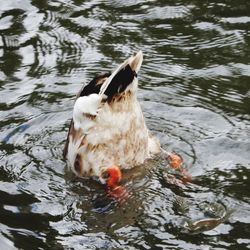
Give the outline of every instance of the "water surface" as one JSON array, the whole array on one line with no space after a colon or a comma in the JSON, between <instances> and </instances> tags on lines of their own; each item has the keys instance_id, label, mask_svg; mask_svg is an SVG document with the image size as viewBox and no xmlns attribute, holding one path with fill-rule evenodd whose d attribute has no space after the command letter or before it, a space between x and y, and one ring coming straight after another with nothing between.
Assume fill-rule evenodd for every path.
<instances>
[{"instance_id":1,"label":"water surface","mask_svg":"<svg viewBox=\"0 0 250 250\"><path fill-rule=\"evenodd\" d=\"M213 1L145 1L141 0L117 1L9 0L0 2L0 160L0 200L0 243L1 249L87 249L250 249L250 198L249 194L250 162L250 36L249 32L250 16L250 4L248 0L231 1L227 0ZM93 180L88 179L78 180L68 171L61 155L71 117L75 96L82 85L88 82L98 73L111 70L129 56L141 49L144 54L144 62L139 75L139 98L149 128L160 140L164 148L181 154L189 171L194 179L191 184L171 183L167 177L170 170L163 158L147 163L152 167L129 172L124 183L130 193L130 198L124 203L115 202L106 197L105 187ZM212 230L194 234L184 229L184 219L197 220L205 217L202 205L220 203L228 209L235 210L228 220ZM178 198L183 198L189 208L181 213L175 205Z\"/></svg>"}]
</instances>

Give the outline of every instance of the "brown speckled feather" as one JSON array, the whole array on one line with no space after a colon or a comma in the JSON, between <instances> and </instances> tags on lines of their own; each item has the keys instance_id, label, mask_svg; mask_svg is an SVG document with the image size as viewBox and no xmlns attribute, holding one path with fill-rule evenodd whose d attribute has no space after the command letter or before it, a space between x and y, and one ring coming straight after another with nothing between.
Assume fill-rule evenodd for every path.
<instances>
[{"instance_id":1,"label":"brown speckled feather","mask_svg":"<svg viewBox=\"0 0 250 250\"><path fill-rule=\"evenodd\" d=\"M142 53L140 52L128 59L112 74L106 74L95 78L79 92L78 98L74 106L73 119L71 122L64 150L64 156L68 161L74 173L80 176L98 176L102 182L102 174L112 165L116 165L124 169L128 169L141 164L148 158L161 151L160 145L156 139L151 136L147 128L141 108L137 98L137 74L142 62ZM99 94L102 90L104 94L102 96Z\"/></svg>"}]
</instances>

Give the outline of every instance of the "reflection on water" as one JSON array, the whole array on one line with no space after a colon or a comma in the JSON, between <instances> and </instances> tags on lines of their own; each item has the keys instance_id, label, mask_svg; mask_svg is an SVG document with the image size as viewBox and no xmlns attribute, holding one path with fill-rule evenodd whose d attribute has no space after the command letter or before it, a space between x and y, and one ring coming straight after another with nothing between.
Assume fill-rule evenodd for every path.
<instances>
[{"instance_id":1,"label":"reflection on water","mask_svg":"<svg viewBox=\"0 0 250 250\"><path fill-rule=\"evenodd\" d=\"M67 249L174 249L229 248L242 249L250 247L249 235L250 207L249 191L250 145L250 94L249 82L250 70L249 3L245 0L235 2L222 0L216 2L182 1L97 1L66 1L11 0L0 2L0 124L1 158L0 178L1 182L0 193L1 203L0 210L0 249L28 249L32 248ZM185 185L180 182L171 182L171 174L165 159L156 159L143 168L126 173L124 184L129 191L130 196L125 203L116 202L106 195L105 187L91 179L78 180L68 171L62 158L62 150L71 116L75 95L82 85L87 82L98 73L108 71L138 50L143 50L145 57L139 77L139 96L149 128L159 137L164 148L180 153L194 178L192 183ZM194 234L184 229L183 220L198 221L207 218L200 206L205 202L209 204L220 204L235 211L230 217L212 230ZM184 199L183 209L175 209L178 199Z\"/></svg>"}]
</instances>

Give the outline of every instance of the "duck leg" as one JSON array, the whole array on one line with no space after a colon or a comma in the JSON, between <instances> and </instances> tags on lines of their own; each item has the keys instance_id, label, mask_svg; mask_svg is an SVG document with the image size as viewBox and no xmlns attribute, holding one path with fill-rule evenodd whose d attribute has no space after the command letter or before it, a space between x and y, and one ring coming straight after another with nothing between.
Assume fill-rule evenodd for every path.
<instances>
[{"instance_id":1,"label":"duck leg","mask_svg":"<svg viewBox=\"0 0 250 250\"><path fill-rule=\"evenodd\" d=\"M113 198L119 201L123 201L127 199L129 196L127 189L124 186L120 185L120 183L122 179L122 173L119 167L114 165L114 166L109 167L107 170L108 179L107 179L106 183L108 191L108 195Z\"/></svg>"}]
</instances>

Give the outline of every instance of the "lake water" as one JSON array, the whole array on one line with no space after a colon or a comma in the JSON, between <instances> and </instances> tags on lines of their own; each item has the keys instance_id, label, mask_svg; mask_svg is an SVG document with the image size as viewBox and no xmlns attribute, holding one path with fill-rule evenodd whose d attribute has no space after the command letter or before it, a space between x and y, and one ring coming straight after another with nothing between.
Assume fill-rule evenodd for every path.
<instances>
[{"instance_id":1,"label":"lake water","mask_svg":"<svg viewBox=\"0 0 250 250\"><path fill-rule=\"evenodd\" d=\"M0 5L0 179L0 249L15 249L250 249L250 30L250 4L248 0L191 1L141 0L116 1L42 0L1 0ZM88 178L77 180L67 169L62 154L76 94L83 84L87 83L97 74L111 70L128 57L139 50L144 52L144 60L139 76L139 98L149 128L160 140L165 150L178 152L183 158L188 170L193 177L192 183L183 184L174 172L172 182L168 174L171 170L164 159L156 159L148 163L146 170L142 168L128 172L123 184L129 191L130 197L121 203L108 198L104 186ZM220 204L228 210L234 210L230 217L210 231L192 232L186 228L185 221L198 221L207 217L204 209L215 204ZM185 210L177 206L182 199Z\"/></svg>"}]
</instances>

